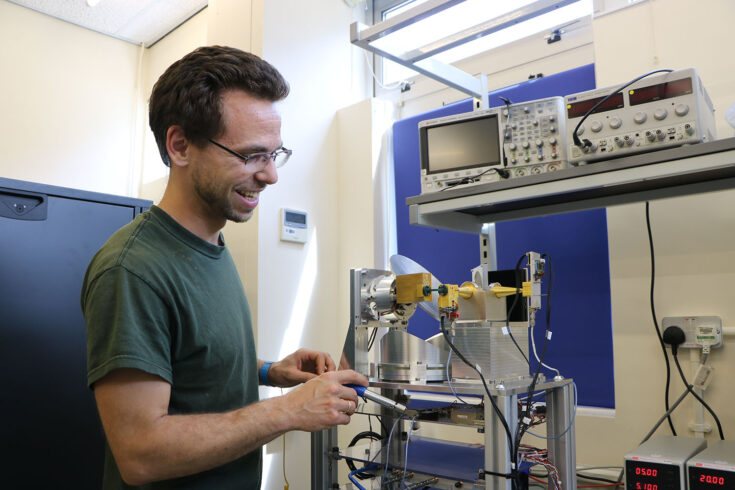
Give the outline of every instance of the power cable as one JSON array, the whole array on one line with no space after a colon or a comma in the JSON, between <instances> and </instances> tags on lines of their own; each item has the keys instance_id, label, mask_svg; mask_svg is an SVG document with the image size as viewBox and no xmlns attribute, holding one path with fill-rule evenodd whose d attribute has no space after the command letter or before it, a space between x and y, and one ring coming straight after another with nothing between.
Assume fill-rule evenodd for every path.
<instances>
[{"instance_id":1,"label":"power cable","mask_svg":"<svg viewBox=\"0 0 735 490\"><path fill-rule=\"evenodd\" d=\"M645 214L649 241L651 270L650 295L650 306L654 325L664 357L666 366L665 406L668 415L666 417L673 435L676 436L677 434L670 416L671 411L669 405L669 396L671 377L671 368L667 352L658 323L654 303L655 275L655 257L654 248L650 218L649 201L645 202Z\"/></svg>"}]
</instances>

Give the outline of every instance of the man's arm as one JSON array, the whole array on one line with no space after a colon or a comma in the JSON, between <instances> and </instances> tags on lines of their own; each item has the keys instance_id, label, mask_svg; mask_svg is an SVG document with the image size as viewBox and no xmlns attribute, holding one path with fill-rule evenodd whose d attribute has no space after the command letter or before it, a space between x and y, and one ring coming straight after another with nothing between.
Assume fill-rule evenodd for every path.
<instances>
[{"instance_id":1,"label":"man's arm","mask_svg":"<svg viewBox=\"0 0 735 490\"><path fill-rule=\"evenodd\" d=\"M106 436L123 479L129 484L136 485L198 473L232 461L258 448L289 430L317 431L340 424L347 424L357 405L357 396L354 389L341 386L346 383L368 384L364 377L352 371L330 372L314 378L283 396L272 398L225 413L180 415L169 415L170 384L158 377L135 369L117 369L94 384L95 397Z\"/></svg>"}]
</instances>

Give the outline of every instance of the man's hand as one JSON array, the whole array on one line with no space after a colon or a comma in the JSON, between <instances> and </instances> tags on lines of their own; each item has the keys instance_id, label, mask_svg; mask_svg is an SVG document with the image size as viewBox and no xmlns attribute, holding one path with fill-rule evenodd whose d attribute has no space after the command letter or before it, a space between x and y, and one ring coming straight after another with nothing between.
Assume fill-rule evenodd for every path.
<instances>
[{"instance_id":1,"label":"man's hand","mask_svg":"<svg viewBox=\"0 0 735 490\"><path fill-rule=\"evenodd\" d=\"M281 387L290 387L307 381L326 372L335 370L335 364L329 354L307 349L300 349L281 360L272 364L268 373L268 380L271 385Z\"/></svg>"},{"instance_id":2,"label":"man's hand","mask_svg":"<svg viewBox=\"0 0 735 490\"><path fill-rule=\"evenodd\" d=\"M293 428L306 431L316 431L326 429L336 425L347 425L350 421L350 417L357 408L358 398L355 389L343 385L350 383L365 386L369 385L367 378L352 370L329 372L314 378L283 396L287 411L292 415L291 424Z\"/></svg>"}]
</instances>

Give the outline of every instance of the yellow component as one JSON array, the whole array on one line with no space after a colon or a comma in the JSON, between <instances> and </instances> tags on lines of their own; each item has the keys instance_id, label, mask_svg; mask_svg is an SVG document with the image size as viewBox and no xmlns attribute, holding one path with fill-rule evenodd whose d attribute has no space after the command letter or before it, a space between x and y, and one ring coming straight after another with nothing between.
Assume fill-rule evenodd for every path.
<instances>
[{"instance_id":1,"label":"yellow component","mask_svg":"<svg viewBox=\"0 0 735 490\"><path fill-rule=\"evenodd\" d=\"M396 276L396 302L400 304L428 301L432 300L431 292L429 295L424 295L423 290L425 285L431 287L431 273L416 273L412 274L400 275Z\"/></svg>"},{"instance_id":2,"label":"yellow component","mask_svg":"<svg viewBox=\"0 0 735 490\"><path fill-rule=\"evenodd\" d=\"M457 285L445 284L444 285L447 289L447 295L438 295L438 308L456 308L459 295L459 288Z\"/></svg>"},{"instance_id":3,"label":"yellow component","mask_svg":"<svg viewBox=\"0 0 735 490\"><path fill-rule=\"evenodd\" d=\"M470 282L464 282L459 288L459 294L462 298L466 299L470 299L475 294L476 288L474 284Z\"/></svg>"},{"instance_id":4,"label":"yellow component","mask_svg":"<svg viewBox=\"0 0 735 490\"><path fill-rule=\"evenodd\" d=\"M498 298L505 297L519 293L517 288L498 286L494 286L491 290ZM521 292L523 297L527 297L531 296L531 282L523 282L522 285Z\"/></svg>"}]
</instances>

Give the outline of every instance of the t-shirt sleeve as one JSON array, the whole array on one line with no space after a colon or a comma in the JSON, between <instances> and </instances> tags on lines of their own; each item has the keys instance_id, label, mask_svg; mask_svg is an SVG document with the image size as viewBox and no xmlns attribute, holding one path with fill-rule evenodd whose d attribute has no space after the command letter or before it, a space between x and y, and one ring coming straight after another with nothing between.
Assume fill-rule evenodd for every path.
<instances>
[{"instance_id":1,"label":"t-shirt sleeve","mask_svg":"<svg viewBox=\"0 0 735 490\"><path fill-rule=\"evenodd\" d=\"M143 280L122 267L118 266L105 271L91 283L85 297L83 309L86 324L87 344L87 381L89 387L115 369L134 368L161 377L167 382L172 383L171 354L171 337L168 307L161 297Z\"/></svg>"}]
</instances>

